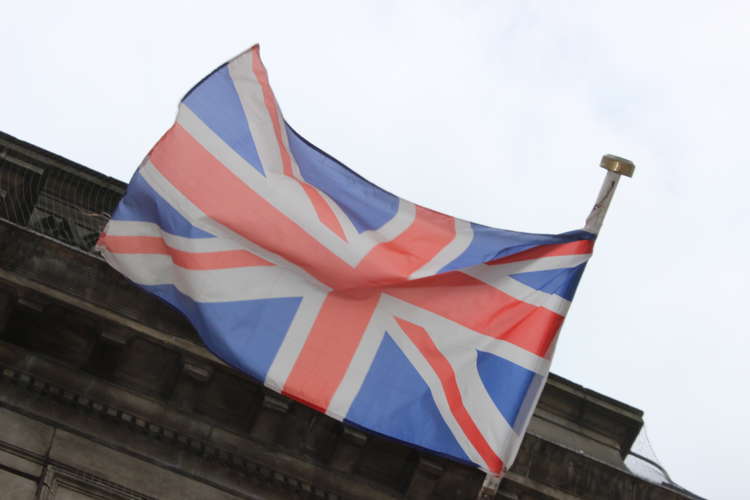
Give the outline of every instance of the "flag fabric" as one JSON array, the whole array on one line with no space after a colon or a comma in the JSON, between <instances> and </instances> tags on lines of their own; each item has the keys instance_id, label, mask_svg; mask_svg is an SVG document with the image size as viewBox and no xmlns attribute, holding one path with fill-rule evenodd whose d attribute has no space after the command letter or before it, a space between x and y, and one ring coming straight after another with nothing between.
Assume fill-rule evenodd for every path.
<instances>
[{"instance_id":1,"label":"flag fabric","mask_svg":"<svg viewBox=\"0 0 750 500\"><path fill-rule=\"evenodd\" d=\"M581 230L552 236L496 229L454 218L408 202L373 185L301 137L283 119L256 46L216 69L183 97L175 123L146 156L100 238L98 248L110 264L135 283L177 308L189 319L209 349L221 359L273 389L337 419L479 467L494 474L511 465L547 376L556 339L596 236Z\"/></svg>"}]
</instances>

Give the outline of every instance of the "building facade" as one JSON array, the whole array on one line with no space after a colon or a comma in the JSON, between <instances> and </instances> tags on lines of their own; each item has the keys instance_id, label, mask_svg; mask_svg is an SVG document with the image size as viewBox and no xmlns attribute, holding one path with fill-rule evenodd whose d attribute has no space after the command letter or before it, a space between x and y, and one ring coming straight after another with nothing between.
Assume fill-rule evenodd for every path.
<instances>
[{"instance_id":1,"label":"building facade","mask_svg":"<svg viewBox=\"0 0 750 500\"><path fill-rule=\"evenodd\" d=\"M122 183L0 132L0 499L283 499L288 498L447 499L476 498L485 475L478 470L341 423L271 391L216 359L200 342L194 330L180 314L126 280L91 251L99 233L126 187ZM698 498L669 481L656 464L642 463L656 471L648 481L625 463L643 424L641 411L551 374L516 461L497 491L496 499L669 499Z\"/></svg>"}]
</instances>

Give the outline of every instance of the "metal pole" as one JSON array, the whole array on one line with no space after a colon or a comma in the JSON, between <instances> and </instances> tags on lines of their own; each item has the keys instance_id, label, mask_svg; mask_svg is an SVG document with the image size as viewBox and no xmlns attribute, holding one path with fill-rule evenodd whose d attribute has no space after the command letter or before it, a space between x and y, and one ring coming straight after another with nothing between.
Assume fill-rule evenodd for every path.
<instances>
[{"instance_id":1,"label":"metal pole","mask_svg":"<svg viewBox=\"0 0 750 500\"><path fill-rule=\"evenodd\" d=\"M481 488L477 497L477 500L493 500L495 497L499 487L502 478L502 474L487 473Z\"/></svg>"},{"instance_id":2,"label":"metal pole","mask_svg":"<svg viewBox=\"0 0 750 500\"><path fill-rule=\"evenodd\" d=\"M602 157L600 166L608 171L606 175L594 206L586 221L584 230L594 234L598 234L600 230L610 203L615 191L621 175L632 177L636 166L630 160L612 155L608 154Z\"/></svg>"}]
</instances>

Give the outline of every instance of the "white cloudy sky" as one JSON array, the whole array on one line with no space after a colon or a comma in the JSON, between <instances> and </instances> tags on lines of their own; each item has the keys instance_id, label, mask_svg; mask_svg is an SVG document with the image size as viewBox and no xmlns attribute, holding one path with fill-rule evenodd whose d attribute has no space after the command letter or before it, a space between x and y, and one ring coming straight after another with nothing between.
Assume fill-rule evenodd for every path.
<instances>
[{"instance_id":1,"label":"white cloudy sky","mask_svg":"<svg viewBox=\"0 0 750 500\"><path fill-rule=\"evenodd\" d=\"M4 7L0 27L0 129L124 181L173 120L178 99L212 68L258 41L286 119L303 135L382 187L432 208L489 225L518 230L557 233L581 227L605 173L596 167L603 152L629 157L638 165L635 177L622 182L565 327L553 367L558 374L644 410L652 445L676 482L710 498L741 498L747 483L750 406L744 381L748 287L746 185L750 176L747 147L750 77L748 24L750 4L743 2L374 1L370 2L131 2L15 2Z\"/></svg>"}]
</instances>

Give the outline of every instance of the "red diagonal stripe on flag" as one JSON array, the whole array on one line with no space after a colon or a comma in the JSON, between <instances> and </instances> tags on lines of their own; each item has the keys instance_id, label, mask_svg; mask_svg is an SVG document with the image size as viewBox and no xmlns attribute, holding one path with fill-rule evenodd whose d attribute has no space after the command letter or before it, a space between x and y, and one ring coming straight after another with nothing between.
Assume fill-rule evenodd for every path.
<instances>
[{"instance_id":1,"label":"red diagonal stripe on flag","mask_svg":"<svg viewBox=\"0 0 750 500\"><path fill-rule=\"evenodd\" d=\"M415 219L408 229L389 242L375 246L356 268L355 273L365 276L372 276L370 282L372 286L384 286L402 281L435 257L440 251L455 238L455 222L453 218L420 206L416 206Z\"/></svg>"},{"instance_id":2,"label":"red diagonal stripe on flag","mask_svg":"<svg viewBox=\"0 0 750 500\"><path fill-rule=\"evenodd\" d=\"M419 350L427 361L439 379L452 414L468 439L486 463L490 472L499 473L502 469L503 462L493 450L479 429L474 420L464 405L460 390L457 383L456 376L452 366L435 344L425 329L420 326L396 317L398 324Z\"/></svg>"},{"instance_id":3,"label":"red diagonal stripe on flag","mask_svg":"<svg viewBox=\"0 0 750 500\"><path fill-rule=\"evenodd\" d=\"M454 321L477 332L510 342L539 356L544 356L563 321L563 317L547 309L523 302L477 279L457 271L446 273L409 282L399 286L383 289L385 293Z\"/></svg>"},{"instance_id":4,"label":"red diagonal stripe on flag","mask_svg":"<svg viewBox=\"0 0 750 500\"><path fill-rule=\"evenodd\" d=\"M591 254L593 250L594 240L579 240L567 243L543 245L527 250L493 261L487 263L487 265L497 265L546 257L586 254Z\"/></svg>"},{"instance_id":5,"label":"red diagonal stripe on flag","mask_svg":"<svg viewBox=\"0 0 750 500\"><path fill-rule=\"evenodd\" d=\"M284 393L302 401L320 411L325 412L351 361L367 326L378 303L379 293L370 291L355 293L345 293L331 292L325 300L300 354L283 388Z\"/></svg>"},{"instance_id":6,"label":"red diagonal stripe on flag","mask_svg":"<svg viewBox=\"0 0 750 500\"><path fill-rule=\"evenodd\" d=\"M282 161L283 171L285 175L298 181L306 193L322 223L346 242L346 237L336 215L320 193L312 186L301 179L296 178L292 169L291 156L283 140L279 108L271 88L266 70L259 56L259 49L256 45L252 50L252 70L261 86L266 108L272 123Z\"/></svg>"}]
</instances>

